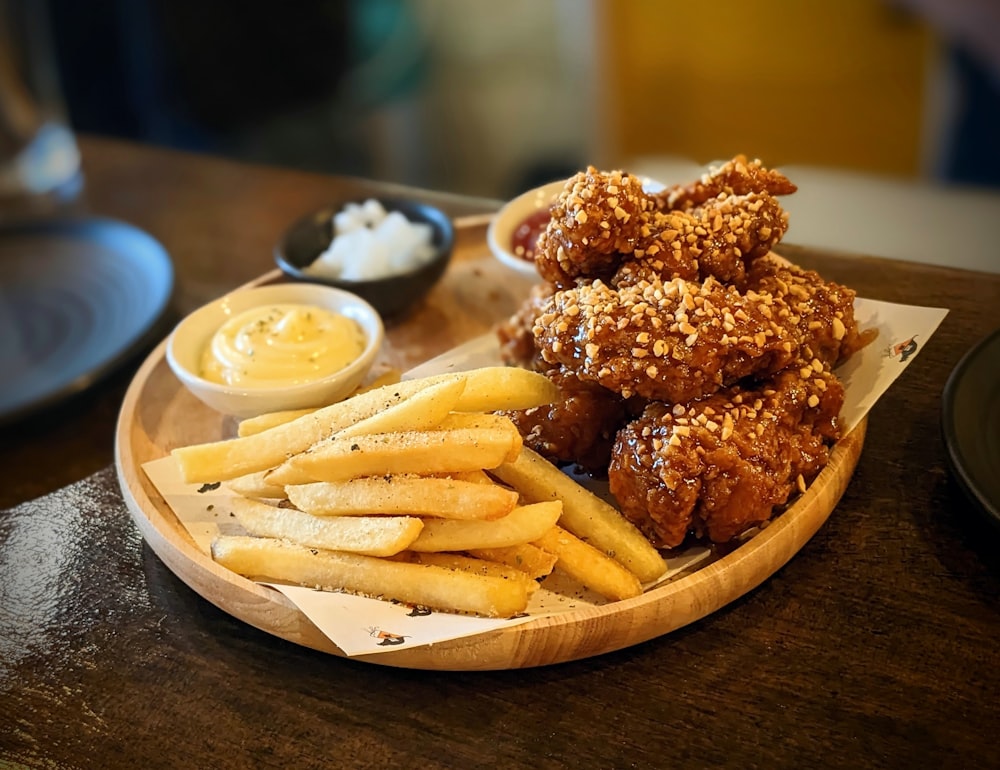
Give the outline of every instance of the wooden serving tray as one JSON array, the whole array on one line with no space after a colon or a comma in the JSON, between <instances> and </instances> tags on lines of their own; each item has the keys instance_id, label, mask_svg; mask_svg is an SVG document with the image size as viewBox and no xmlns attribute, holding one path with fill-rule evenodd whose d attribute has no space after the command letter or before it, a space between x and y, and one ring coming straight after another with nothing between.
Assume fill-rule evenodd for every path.
<instances>
[{"instance_id":1,"label":"wooden serving tray","mask_svg":"<svg viewBox=\"0 0 1000 770\"><path fill-rule=\"evenodd\" d=\"M863 421L833 449L831 461L803 495L771 524L727 555L631 599L544 618L474 636L421 647L395 649L355 659L391 666L439 670L483 670L528 667L579 659L627 647L674 630L706 616L753 589L784 565L826 521L846 488L861 453L867 421ZM166 455L175 447L234 436L236 423L203 405L182 386L166 365L164 341L148 356L126 392L116 431L116 468L125 502L144 539L165 565L198 594L226 612L262 630L292 642L337 655L344 653L279 592L224 569L202 552L145 475L142 464ZM454 263L417 313L388 330L382 362L405 370L484 332L515 309L527 292L529 283L495 261L485 247L483 220L459 226ZM281 280L275 271L252 283Z\"/></svg>"}]
</instances>

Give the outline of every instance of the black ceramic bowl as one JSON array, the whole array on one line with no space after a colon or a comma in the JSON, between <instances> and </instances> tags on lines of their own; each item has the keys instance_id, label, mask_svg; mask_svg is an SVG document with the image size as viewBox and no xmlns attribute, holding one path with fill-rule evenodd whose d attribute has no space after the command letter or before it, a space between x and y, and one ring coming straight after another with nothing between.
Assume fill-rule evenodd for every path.
<instances>
[{"instance_id":1,"label":"black ceramic bowl","mask_svg":"<svg viewBox=\"0 0 1000 770\"><path fill-rule=\"evenodd\" d=\"M436 252L430 261L412 271L372 280L355 281L319 276L304 271L330 244L333 238L333 217L347 202L330 205L303 217L290 228L275 247L275 260L285 274L296 280L325 284L349 291L362 298L375 307L381 315L388 318L402 315L412 308L442 276L450 261L454 243L454 230L451 220L440 210L432 206L411 200L377 198L387 212L398 211L411 221L429 224L432 229L432 244Z\"/></svg>"}]
</instances>

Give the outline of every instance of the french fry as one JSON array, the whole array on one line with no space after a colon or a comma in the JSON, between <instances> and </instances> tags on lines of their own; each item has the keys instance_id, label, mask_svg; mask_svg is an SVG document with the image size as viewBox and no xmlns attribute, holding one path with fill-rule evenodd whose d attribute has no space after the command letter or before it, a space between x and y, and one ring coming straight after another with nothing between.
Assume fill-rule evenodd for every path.
<instances>
[{"instance_id":1,"label":"french fry","mask_svg":"<svg viewBox=\"0 0 1000 770\"><path fill-rule=\"evenodd\" d=\"M234 498L229 501L232 512L243 528L253 535L288 540L304 546L376 556L390 556L406 549L419 535L423 526L422 520L414 517L318 517L288 508L280 508L246 498Z\"/></svg>"},{"instance_id":2,"label":"french fry","mask_svg":"<svg viewBox=\"0 0 1000 770\"><path fill-rule=\"evenodd\" d=\"M283 492L298 509L319 516L348 516L372 514L386 514L424 516L454 519L472 519L493 520L508 515L518 502L518 493L496 484L488 484L445 478L405 475L354 478L345 482L320 482L282 487Z\"/></svg>"},{"instance_id":3,"label":"french fry","mask_svg":"<svg viewBox=\"0 0 1000 770\"><path fill-rule=\"evenodd\" d=\"M284 487L268 483L265 479L266 471L260 471L225 481L225 486L234 493L243 497L257 500L266 499L284 499L286 495Z\"/></svg>"},{"instance_id":4,"label":"french fry","mask_svg":"<svg viewBox=\"0 0 1000 770\"><path fill-rule=\"evenodd\" d=\"M455 406L455 411L494 411L504 409L524 409L550 402L558 396L555 386L543 375L514 367L499 366L438 375L386 385L319 409L261 432L233 439L177 448L172 451L186 483L216 482L275 467L292 455L303 451L322 439L383 411L432 385L456 379L464 379L467 385Z\"/></svg>"},{"instance_id":5,"label":"french fry","mask_svg":"<svg viewBox=\"0 0 1000 770\"><path fill-rule=\"evenodd\" d=\"M659 554L620 513L526 447L513 421L495 412L549 404L559 394L546 376L514 367L489 367L384 385L325 408L274 413L243 421L238 439L176 449L173 453L187 483L222 481L239 496L229 499L234 516L252 537L217 537L211 551L217 562L241 574L380 597L445 610L505 618L524 612L538 581L557 567L607 599L617 600L641 594L641 583L658 578L667 568ZM296 508L266 504L287 497Z\"/></svg>"},{"instance_id":6,"label":"french fry","mask_svg":"<svg viewBox=\"0 0 1000 770\"><path fill-rule=\"evenodd\" d=\"M459 554L442 552L426 552L414 554L416 564L425 564L468 572L475 574L493 576L511 580L524 581L529 596L539 588L538 582L519 570L505 564Z\"/></svg>"},{"instance_id":7,"label":"french fry","mask_svg":"<svg viewBox=\"0 0 1000 770\"><path fill-rule=\"evenodd\" d=\"M493 469L491 473L519 492L524 499L530 502L559 500L564 504L560 526L607 554L631 571L643 583L653 581L664 574L667 567L662 557L634 525L612 506L581 486L528 447L523 447L517 459Z\"/></svg>"},{"instance_id":8,"label":"french fry","mask_svg":"<svg viewBox=\"0 0 1000 770\"><path fill-rule=\"evenodd\" d=\"M459 379L464 375L449 374L389 385L317 410L289 422L250 436L177 448L171 453L177 461L185 483L198 483L222 481L246 474L273 468L290 456L305 450L317 442L345 428L386 410L434 384Z\"/></svg>"},{"instance_id":9,"label":"french fry","mask_svg":"<svg viewBox=\"0 0 1000 770\"><path fill-rule=\"evenodd\" d=\"M319 481L343 481L362 476L415 473L434 474L478 470L495 467L516 455L520 447L520 434L513 440L511 434L486 428L470 429L415 431L346 437L337 436L306 452L294 456L265 477L269 483L287 485Z\"/></svg>"},{"instance_id":10,"label":"french fry","mask_svg":"<svg viewBox=\"0 0 1000 770\"><path fill-rule=\"evenodd\" d=\"M459 379L433 384L409 398L338 432L333 438L346 438L357 435L390 433L402 431L419 431L434 428L449 416L452 408L464 387L464 379ZM287 462L265 475L265 481L273 485L303 484L313 481L314 477L292 463ZM311 448L302 453L307 456Z\"/></svg>"},{"instance_id":11,"label":"french fry","mask_svg":"<svg viewBox=\"0 0 1000 770\"><path fill-rule=\"evenodd\" d=\"M602 552L558 526L551 529L533 544L557 556L556 566L593 591L613 601L634 597L642 594L642 588L638 578L622 565Z\"/></svg>"},{"instance_id":12,"label":"french fry","mask_svg":"<svg viewBox=\"0 0 1000 770\"><path fill-rule=\"evenodd\" d=\"M305 415L315 412L318 408L310 408L272 412L245 419L239 423L237 431L240 437L249 436L291 421ZM357 389L351 396L356 396L384 386L400 382L400 374L398 370L392 369L378 376L370 383Z\"/></svg>"},{"instance_id":13,"label":"french fry","mask_svg":"<svg viewBox=\"0 0 1000 770\"><path fill-rule=\"evenodd\" d=\"M212 543L212 557L221 565L244 576L334 589L453 612L467 612L489 617L511 617L524 611L528 602L527 588L523 582L438 567L359 555L314 549L280 540L237 536L221 536Z\"/></svg>"},{"instance_id":14,"label":"french fry","mask_svg":"<svg viewBox=\"0 0 1000 770\"><path fill-rule=\"evenodd\" d=\"M558 389L546 376L540 373L515 367L487 367L466 371L467 383L456 411L475 412L489 412L505 410L522 410L551 403L559 397Z\"/></svg>"},{"instance_id":15,"label":"french fry","mask_svg":"<svg viewBox=\"0 0 1000 770\"><path fill-rule=\"evenodd\" d=\"M448 417L460 397L465 385L465 378L460 376L456 379L431 385L399 403L339 431L335 436L342 437L393 432L427 430L437 427Z\"/></svg>"},{"instance_id":16,"label":"french fry","mask_svg":"<svg viewBox=\"0 0 1000 770\"><path fill-rule=\"evenodd\" d=\"M535 541L554 526L559 517L562 505L557 501L516 507L509 515L495 521L466 521L439 519L424 519L424 527L420 534L409 546L412 552L466 551L475 549L503 547Z\"/></svg>"},{"instance_id":17,"label":"french fry","mask_svg":"<svg viewBox=\"0 0 1000 770\"><path fill-rule=\"evenodd\" d=\"M533 579L543 578L551 573L557 563L557 556L531 543L525 543L511 546L495 548L473 549L468 550L469 554L480 559L501 563L522 571Z\"/></svg>"},{"instance_id":18,"label":"french fry","mask_svg":"<svg viewBox=\"0 0 1000 770\"><path fill-rule=\"evenodd\" d=\"M483 470L474 470L470 471L453 472L445 474L441 474L437 477L446 478L480 484L493 485L497 483Z\"/></svg>"},{"instance_id":19,"label":"french fry","mask_svg":"<svg viewBox=\"0 0 1000 770\"><path fill-rule=\"evenodd\" d=\"M437 425L435 429L444 430L480 428L486 428L505 432L512 436L513 441L513 434L518 432L517 428L509 417L500 414L486 413L471 413L455 412L448 415Z\"/></svg>"},{"instance_id":20,"label":"french fry","mask_svg":"<svg viewBox=\"0 0 1000 770\"><path fill-rule=\"evenodd\" d=\"M303 416L315 413L319 408L307 408L303 409L285 410L275 412L271 412L256 416L243 419L237 427L237 436L242 437L247 437L290 422Z\"/></svg>"}]
</instances>

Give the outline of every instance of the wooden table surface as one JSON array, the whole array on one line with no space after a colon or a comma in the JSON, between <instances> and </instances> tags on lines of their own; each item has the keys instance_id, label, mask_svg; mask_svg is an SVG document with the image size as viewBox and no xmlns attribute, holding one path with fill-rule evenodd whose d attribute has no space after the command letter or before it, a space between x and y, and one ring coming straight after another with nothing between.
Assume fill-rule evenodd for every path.
<instances>
[{"instance_id":1,"label":"wooden table surface","mask_svg":"<svg viewBox=\"0 0 1000 770\"><path fill-rule=\"evenodd\" d=\"M123 504L112 465L112 435L121 398L139 359L66 406L0 433L0 766L60 768L135 767L650 767L1000 767L1000 566L999 533L982 523L948 474L940 427L941 392L950 371L969 347L1000 324L1000 276L785 247L783 254L872 298L951 309L936 334L871 413L867 441L853 480L829 521L783 569L742 599L680 631L616 653L544 668L486 673L431 673L356 663L291 645L232 619L188 589L145 547ZM83 142L87 183L79 208L137 224L162 242L174 260L178 285L169 324L181 313L271 268L271 246L285 226L303 212L334 200L385 191L385 185L258 167L87 137ZM457 215L489 210L488 203L420 192ZM411 338L405 323L390 331L398 343Z\"/></svg>"}]
</instances>

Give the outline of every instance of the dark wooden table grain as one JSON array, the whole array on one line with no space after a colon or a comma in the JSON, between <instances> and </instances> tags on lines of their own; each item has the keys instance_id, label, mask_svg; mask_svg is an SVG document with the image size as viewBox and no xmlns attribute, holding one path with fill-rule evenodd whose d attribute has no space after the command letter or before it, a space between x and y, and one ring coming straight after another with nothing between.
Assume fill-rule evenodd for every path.
<instances>
[{"instance_id":1,"label":"dark wooden table grain","mask_svg":"<svg viewBox=\"0 0 1000 770\"><path fill-rule=\"evenodd\" d=\"M951 370L968 347L1000 325L1000 276L785 247L784 254L875 299L951 308L939 330L871 414L866 446L852 482L827 524L784 568L747 596L681 631L613 654L539 669L460 674L399 670L338 659L281 641L238 622L191 592L143 544L121 500L111 463L113 422L136 361L60 409L4 432L0 440L0 575L0 766L51 768L160 767L746 767L1000 767L1000 578L998 533L981 521L949 476L940 428L941 391ZM270 268L270 248L284 226L302 212L335 199L385 190L381 185L235 163L89 138L83 142L87 183L79 208L141 226L166 245L178 269L174 316ZM422 193L457 214L484 211L489 204Z\"/></svg>"}]
</instances>

